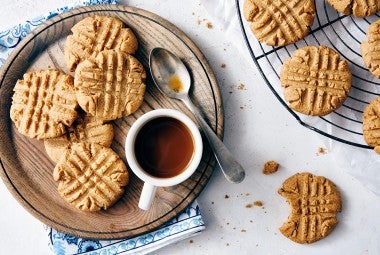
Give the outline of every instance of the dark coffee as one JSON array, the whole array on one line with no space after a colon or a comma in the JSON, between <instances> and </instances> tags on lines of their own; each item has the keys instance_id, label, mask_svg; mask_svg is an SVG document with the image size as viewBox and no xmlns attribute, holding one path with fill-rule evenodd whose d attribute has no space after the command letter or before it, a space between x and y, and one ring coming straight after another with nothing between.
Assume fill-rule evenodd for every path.
<instances>
[{"instance_id":1,"label":"dark coffee","mask_svg":"<svg viewBox=\"0 0 380 255\"><path fill-rule=\"evenodd\" d=\"M194 149L194 143L192 135L187 126L177 119L170 117L159 117L148 122L142 127L137 135L135 142L135 152L136 158L143 170L155 177L168 178L178 175L187 167L193 157Z\"/></svg>"}]
</instances>

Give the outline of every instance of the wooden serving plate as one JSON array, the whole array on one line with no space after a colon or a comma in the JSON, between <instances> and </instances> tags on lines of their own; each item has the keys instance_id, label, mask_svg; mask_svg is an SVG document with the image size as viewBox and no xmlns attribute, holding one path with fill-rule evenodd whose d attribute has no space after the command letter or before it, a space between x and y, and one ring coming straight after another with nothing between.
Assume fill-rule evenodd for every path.
<instances>
[{"instance_id":1,"label":"wooden serving plate","mask_svg":"<svg viewBox=\"0 0 380 255\"><path fill-rule=\"evenodd\" d=\"M223 131L223 110L219 89L213 73L204 56L193 42L180 30L172 24L155 14L136 8L114 5L99 6L83 7L52 18L25 38L15 50L3 68L0 77L0 127L1 137L0 141L1 177L15 198L34 216L46 224L60 231L85 238L110 239L129 237L151 231L174 217L182 211L198 196L209 180L216 162L206 141L202 161L194 175L182 184L167 188L159 188L151 210L145 211L138 209L138 201L143 183L131 173L130 182L123 197L109 210L92 213L83 212L73 207L61 198L57 191L57 184L53 179L52 174L55 164L50 160L45 151L43 141L28 138L18 133L9 116L14 84L28 70L56 68L68 73L63 56L65 39L73 25L89 15L105 15L117 17L135 32L139 41L139 49L136 56L145 67L148 75L145 99L139 110L130 116L114 121L115 135L112 147L126 162L124 148L126 134L136 119L144 113L159 108L175 108L194 118L181 102L167 98L158 91L153 84L148 68L148 55L153 47L165 47L182 58L191 73L193 84L190 96L201 109L210 125L221 138Z\"/></svg>"}]
</instances>

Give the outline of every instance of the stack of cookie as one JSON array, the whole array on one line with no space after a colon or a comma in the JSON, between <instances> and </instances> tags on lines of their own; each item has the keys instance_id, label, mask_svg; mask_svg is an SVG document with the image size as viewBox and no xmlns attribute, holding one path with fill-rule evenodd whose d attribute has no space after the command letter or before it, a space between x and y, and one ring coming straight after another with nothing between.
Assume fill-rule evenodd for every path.
<instances>
[{"instance_id":1,"label":"stack of cookie","mask_svg":"<svg viewBox=\"0 0 380 255\"><path fill-rule=\"evenodd\" d=\"M348 62L340 59L340 55L332 49L326 46L306 46L296 50L291 57L284 62L280 75L281 85L284 89L284 98L288 103L290 108L300 113L315 116L323 116L332 112L340 107L347 98L351 88L352 76ZM253 33L259 41L271 46L285 46L297 42L308 34L314 21L315 13L314 0L272 0L268 1L250 0L245 0L243 9L245 18L250 23L250 27ZM379 53L380 45L380 19L369 26L367 35L368 42L362 42L361 49L364 63L376 77L380 79L380 57ZM380 155L380 99L376 97L366 108L363 115L363 135L368 145L374 147L375 151ZM365 1L347 0L343 1L327 0L330 5L338 11L346 15L352 14L357 17L366 17L374 14L380 10L380 1Z\"/></svg>"},{"instance_id":2,"label":"stack of cookie","mask_svg":"<svg viewBox=\"0 0 380 255\"><path fill-rule=\"evenodd\" d=\"M110 121L134 113L142 103L144 98L146 73L141 63L133 56L138 46L137 39L130 28L124 28L124 24L116 18L103 16L92 16L84 19L75 25L72 29L73 34L67 37L65 49L65 60L70 71L75 72L74 78L70 75L58 70L44 70L32 71L24 74L23 79L18 80L14 88L10 116L19 132L31 138L44 139L45 148L49 156L56 164L53 173L54 180L59 181L58 191L65 200L77 208L86 211L96 211L108 208L116 202L124 192L124 187L128 184L129 178L127 167L118 155L110 148L113 138L113 127Z\"/></svg>"}]
</instances>

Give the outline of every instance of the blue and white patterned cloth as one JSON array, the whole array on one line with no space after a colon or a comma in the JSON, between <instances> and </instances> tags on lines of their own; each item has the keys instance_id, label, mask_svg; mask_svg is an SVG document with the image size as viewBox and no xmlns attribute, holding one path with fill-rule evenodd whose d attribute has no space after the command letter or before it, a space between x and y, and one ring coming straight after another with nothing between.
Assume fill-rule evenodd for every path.
<instances>
[{"instance_id":1,"label":"blue and white patterned cloth","mask_svg":"<svg viewBox=\"0 0 380 255\"><path fill-rule=\"evenodd\" d=\"M155 231L132 238L116 240L93 240L75 237L58 231L47 226L45 227L48 234L49 246L55 255L72 255L76 254L95 255L126 254L133 254L140 255L149 253L172 243L188 238L201 232L205 227L197 202L195 200L185 211L169 222L160 227ZM0 70L6 60L17 45L24 38L34 29L52 17L70 10L76 7L100 4L117 4L117 0L88 0L84 1L79 1L74 5L56 9L46 14L20 24L10 29L0 33Z\"/></svg>"}]
</instances>

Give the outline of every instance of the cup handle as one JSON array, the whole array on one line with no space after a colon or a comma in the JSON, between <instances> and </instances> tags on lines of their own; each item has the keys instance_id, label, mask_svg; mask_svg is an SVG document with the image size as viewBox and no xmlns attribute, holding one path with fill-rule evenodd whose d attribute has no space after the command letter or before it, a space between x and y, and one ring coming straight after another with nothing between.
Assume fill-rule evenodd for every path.
<instances>
[{"instance_id":1,"label":"cup handle","mask_svg":"<svg viewBox=\"0 0 380 255\"><path fill-rule=\"evenodd\" d=\"M153 185L146 182L145 181L140 197L139 203L138 207L144 210L149 210L150 207L155 196L156 191L157 187Z\"/></svg>"}]
</instances>

